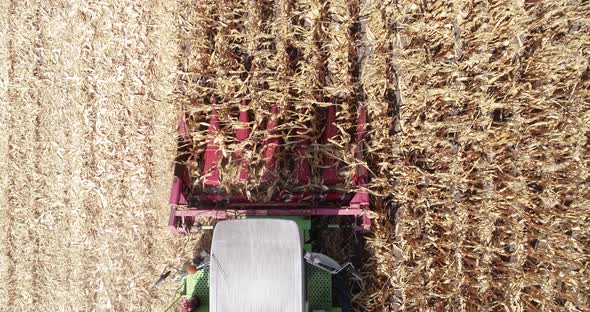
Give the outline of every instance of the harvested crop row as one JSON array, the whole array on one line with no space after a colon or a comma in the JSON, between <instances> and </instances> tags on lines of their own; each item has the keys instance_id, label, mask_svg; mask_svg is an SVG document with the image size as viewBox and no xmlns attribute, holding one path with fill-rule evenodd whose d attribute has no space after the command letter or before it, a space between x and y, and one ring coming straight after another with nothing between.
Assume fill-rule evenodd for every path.
<instances>
[{"instance_id":1,"label":"harvested crop row","mask_svg":"<svg viewBox=\"0 0 590 312\"><path fill-rule=\"evenodd\" d=\"M164 261L179 262L179 253L188 250L183 245L186 241L168 240L164 225L168 212L160 198L169 186L169 166L158 166L169 162L174 133L172 129L173 110L164 103L173 86L175 60L162 51L175 51L169 46L174 35L173 12L156 4L147 6L86 1L78 4L11 2L0 10L2 24L7 20L6 45L2 45L2 77L2 101L9 103L0 109L1 166L0 267L0 311L24 311L32 308L52 311L103 310L155 310L164 306L168 293L162 296L151 287Z\"/></svg>"},{"instance_id":2,"label":"harvested crop row","mask_svg":"<svg viewBox=\"0 0 590 312\"><path fill-rule=\"evenodd\" d=\"M11 130L11 135L7 137L7 183L2 186L14 190L5 194L5 205L12 208L6 211L2 219L3 231L2 245L8 261L1 271L2 285L18 285L12 287L8 287L2 302L17 309L29 306L38 300L29 295L28 289L35 289L39 284L38 275L39 261L35 253L40 250L39 240L34 237L38 227L22 221L40 216L40 206L36 199L35 187L40 187L41 179L38 175L20 174L21 172L32 173L38 169L38 160L36 150L40 134L29 130L35 128L35 119L40 117L40 93L35 76L40 74L41 60L32 48L34 46L39 47L43 44L37 33L39 26L39 16L24 4L11 6L7 12L13 22L8 26L16 30L8 36L8 77L11 81L34 85L36 88L8 87L7 97L10 102L23 101L22 107L8 107L7 124L19 125ZM27 20L26 24L17 24L14 20ZM28 144L16 145L20 141L28 142ZM20 244L25 241L30 241L30 244Z\"/></svg>"},{"instance_id":3,"label":"harvested crop row","mask_svg":"<svg viewBox=\"0 0 590 312\"><path fill-rule=\"evenodd\" d=\"M8 19L0 19L0 27L3 31L0 32L0 81L9 81L10 77L9 72L9 64L10 58L9 53L9 39L6 33L9 25ZM12 242L8 240L7 230L0 232L0 249L0 282L3 286L7 282L9 274L9 263L14 256L8 251ZM3 83L0 87L0 133L8 133L9 108L8 91L8 86ZM9 140L8 135L0 135L0 164L0 172L8 172L9 165L5 155L8 155L9 145ZM4 175L0 180L0 207L8 207L8 183L9 185L8 175ZM0 228L3 228L9 224L10 212L6 209L0 209ZM8 303L8 287L0 287L0 306L6 306ZM0 16L8 16L9 6L6 2L0 5Z\"/></svg>"}]
</instances>

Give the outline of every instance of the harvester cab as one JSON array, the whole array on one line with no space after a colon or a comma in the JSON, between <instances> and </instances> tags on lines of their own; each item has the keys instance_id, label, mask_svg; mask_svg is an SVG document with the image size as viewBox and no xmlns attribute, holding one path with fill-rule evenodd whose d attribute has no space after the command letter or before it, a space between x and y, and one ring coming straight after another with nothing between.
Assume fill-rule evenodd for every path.
<instances>
[{"instance_id":1,"label":"harvester cab","mask_svg":"<svg viewBox=\"0 0 590 312\"><path fill-rule=\"evenodd\" d=\"M313 239L319 239L312 232L318 224L326 224L325 217L337 222L329 226L349 228L356 232L364 232L370 228L369 209L369 195L365 187L369 177L364 158L367 114L364 105L357 105L357 121L351 137L353 164L343 164L329 153L325 153L322 167L312 169L304 153L313 144L320 145L341 140L336 116L339 106L334 102L321 110L325 124L320 142L305 140L286 142L277 135L279 122L276 106L272 106L265 118L267 137L263 140L260 152L264 160L263 169L259 177L263 185L278 176L274 173L279 165L275 154L283 149L293 152L291 173L294 181L309 185L312 172L320 172L322 184L320 188L267 189L268 196L262 200L230 192L221 180L220 167L228 162L227 158L240 167L235 180L239 183L249 180L249 167L240 150L228 155L214 138L227 137L229 131L234 131L233 138L227 141L240 143L250 136L251 114L243 104L235 118L240 121L239 126L228 127L220 119L217 100L213 97L207 132L210 139L205 142L194 142L189 125L190 115L184 115L179 124L178 153L170 197L169 229L175 234L184 235L200 230L214 228L209 260L200 270L195 267L182 278L178 299L183 299L185 311L350 311L350 299L346 278L350 270L345 270L350 264L341 265L330 257L314 250ZM353 173L343 182L341 171L346 165ZM209 226L211 219L221 221ZM200 168L196 175L193 168Z\"/></svg>"},{"instance_id":2,"label":"harvester cab","mask_svg":"<svg viewBox=\"0 0 590 312\"><path fill-rule=\"evenodd\" d=\"M297 222L290 220L256 218L220 222L216 225L213 236L209 261L202 264L201 268L191 273L185 273L180 282L178 297L190 303L192 311L350 311L350 300L346 293L341 272L351 264L342 266L328 256L305 250L303 239L306 235Z\"/></svg>"}]
</instances>

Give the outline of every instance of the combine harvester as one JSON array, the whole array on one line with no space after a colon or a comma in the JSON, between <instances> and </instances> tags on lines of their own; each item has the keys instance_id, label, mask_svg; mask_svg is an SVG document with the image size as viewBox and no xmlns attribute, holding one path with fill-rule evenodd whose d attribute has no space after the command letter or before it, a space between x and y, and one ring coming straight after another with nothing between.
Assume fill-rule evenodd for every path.
<instances>
[{"instance_id":1,"label":"combine harvester","mask_svg":"<svg viewBox=\"0 0 590 312\"><path fill-rule=\"evenodd\" d=\"M329 257L313 251L311 241L323 237L312 237L312 227L321 217L340 216L338 226L346 223L356 231L366 231L370 229L369 208L369 194L363 189L369 178L367 167L357 164L350 185L354 192L337 191L332 188L318 192L303 191L299 193L282 190L272 195L270 200L262 202L252 201L242 195L227 194L220 185L219 168L222 162L222 154L217 143L212 140L208 141L202 155L195 156L186 120L184 116L179 125L178 153L170 197L171 207L168 226L174 234L185 235L197 230L214 228L210 256L191 274L183 273L177 299L200 301L198 307L184 307L185 311L305 311L350 311L350 299L342 272L350 263L341 266ZM265 165L262 184L273 178L272 173L276 166L276 154L284 145L276 134L276 129L280 121L277 116L277 107L273 105L270 118L266 121L267 134L262 151ZM364 163L367 112L363 106L359 104L353 151L358 164ZM310 180L310 165L304 157L297 157L310 143L302 141L294 145L294 180L303 185ZM338 105L333 102L325 111L326 124L320 144L325 144L330 140L337 140L338 129L335 123ZM337 160L326 157L321 174L325 185L334 185L339 181ZM220 128L216 100L212 99L212 109L207 133L213 137ZM202 176L193 182L187 162L199 159ZM242 141L249 137L251 130L246 126L236 129L235 140ZM251 122L247 106L243 105L238 118L243 126ZM247 166L241 165L237 180L246 181L249 174ZM220 220L213 226L204 225L205 220ZM232 159L241 159L238 151Z\"/></svg>"}]
</instances>

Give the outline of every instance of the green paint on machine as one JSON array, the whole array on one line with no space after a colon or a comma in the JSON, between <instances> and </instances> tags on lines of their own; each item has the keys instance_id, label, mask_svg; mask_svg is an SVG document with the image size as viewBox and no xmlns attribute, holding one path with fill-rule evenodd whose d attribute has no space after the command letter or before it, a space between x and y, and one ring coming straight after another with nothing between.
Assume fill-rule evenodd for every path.
<instances>
[{"instance_id":1,"label":"green paint on machine","mask_svg":"<svg viewBox=\"0 0 590 312\"><path fill-rule=\"evenodd\" d=\"M181 294L182 297L189 299L195 296L199 298L202 303L209 303L209 271L206 269L201 269L194 273L188 274L182 278L181 285L182 289Z\"/></svg>"},{"instance_id":2,"label":"green paint on machine","mask_svg":"<svg viewBox=\"0 0 590 312\"><path fill-rule=\"evenodd\" d=\"M306 271L306 298L310 306L311 310L320 310L334 312L340 312L341 308L332 307L332 278L331 274L306 263L305 269ZM194 273L186 275L182 280L182 286L181 296L188 299L196 296L200 299L201 303L197 311L202 312L209 311L209 273L208 269L202 269ZM280 217L277 219L287 219L296 222L300 230L302 237L304 243L309 241L311 228L311 220L300 217ZM311 244L304 244L304 251L311 251Z\"/></svg>"}]
</instances>

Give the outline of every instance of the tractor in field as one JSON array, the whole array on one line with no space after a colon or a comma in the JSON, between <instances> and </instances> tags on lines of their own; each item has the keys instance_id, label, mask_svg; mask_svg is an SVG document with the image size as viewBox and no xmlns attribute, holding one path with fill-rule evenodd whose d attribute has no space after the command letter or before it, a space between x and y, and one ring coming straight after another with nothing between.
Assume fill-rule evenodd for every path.
<instances>
[{"instance_id":1,"label":"tractor in field","mask_svg":"<svg viewBox=\"0 0 590 312\"><path fill-rule=\"evenodd\" d=\"M327 227L346 227L359 233L370 229L369 208L369 195L363 188L370 178L364 160L367 112L360 104L357 109L357 122L352 144L354 156L358 161L350 183L355 184L350 188L326 188L320 191L291 192L280 190L271 195L270 200L256 201L242 195L230 194L220 187L219 170L223 157L218 144L212 139L206 142L201 155L195 155L185 115L179 123L178 151L170 196L169 229L175 234L186 235L194 231L214 229L209 255L196 260L186 269L177 269L181 274L177 300L182 299L184 311L350 311L350 297L345 281L350 263L342 265L326 255L314 251L313 241L323 237L314 237L313 228L319 219L329 217L341 221ZM284 145L274 132L280 121L276 116L276 107L273 106L266 122L266 132L270 135L263 142L262 152L265 173L261 177L265 183L276 164L275 153ZM336 112L339 106L335 102L324 110L325 120L321 144L337 138ZM337 159L325 159L321 172L323 183L330 185L339 182ZM310 178L310 165L305 158L294 155L294 180L305 184ZM243 126L235 131L235 141L246 140L250 134L249 124L251 116L245 105L237 117ZM207 131L213 137L220 128L216 99L211 99L212 107ZM199 161L202 175L195 182L187 164L195 159ZM249 174L247 166L243 166L236 179L247 179ZM294 151L305 149L309 142L297 142ZM210 225L203 221L212 219L220 221ZM234 161L240 162L240 155L234 155Z\"/></svg>"}]
</instances>

